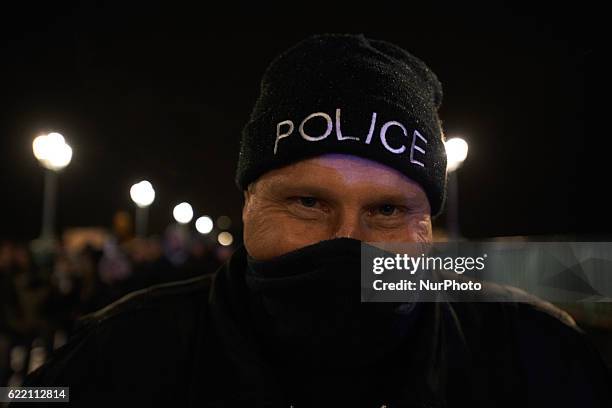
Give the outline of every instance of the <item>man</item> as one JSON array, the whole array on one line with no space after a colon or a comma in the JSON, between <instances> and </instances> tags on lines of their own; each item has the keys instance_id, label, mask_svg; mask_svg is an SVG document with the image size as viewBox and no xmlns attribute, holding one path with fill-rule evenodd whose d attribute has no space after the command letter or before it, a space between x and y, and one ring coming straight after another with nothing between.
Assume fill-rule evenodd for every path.
<instances>
[{"instance_id":1,"label":"man","mask_svg":"<svg viewBox=\"0 0 612 408\"><path fill-rule=\"evenodd\" d=\"M71 403L81 406L133 403L142 406L414 407L501 406L609 406L608 374L603 364L568 315L545 303L418 303L408 304L360 303L359 293L360 242L432 242L431 218L440 212L444 200L446 159L437 111L443 97L439 81L423 62L395 45L352 35L320 35L305 40L275 59L263 77L260 96L244 129L236 179L244 194L244 244L212 278L205 277L155 287L133 294L84 319L75 337L27 380L25 385L69 386Z\"/></svg>"}]
</instances>

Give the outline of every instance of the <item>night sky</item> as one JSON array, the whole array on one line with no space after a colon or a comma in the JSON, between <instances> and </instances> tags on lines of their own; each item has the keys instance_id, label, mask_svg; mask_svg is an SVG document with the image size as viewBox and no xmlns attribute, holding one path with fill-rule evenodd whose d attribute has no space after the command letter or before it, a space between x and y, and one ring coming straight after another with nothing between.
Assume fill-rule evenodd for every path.
<instances>
[{"instance_id":1,"label":"night sky","mask_svg":"<svg viewBox=\"0 0 612 408\"><path fill-rule=\"evenodd\" d=\"M593 132L590 105L597 81L593 80L593 59L601 50L594 44L586 11L571 9L557 11L498 8L415 11L397 14L393 9L360 8L354 17L327 12L304 16L254 18L255 11L244 11L245 17L198 8L112 7L91 2L77 6L29 7L4 13L1 44L0 187L0 238L31 239L39 233L44 173L31 152L33 137L53 130L62 133L74 149L73 161L59 176L58 227L110 225L113 213L118 209L134 210L128 194L130 185L144 178L153 182L158 196L151 209L151 232L161 233L171 219L172 205L189 200L197 214L228 215L238 221L243 198L233 183L241 127L245 124L258 92L260 77L272 57L306 36L320 32L361 32L370 37L394 42L423 59L442 80L445 96L440 112L447 137L462 136L470 143L470 154L459 174L461 228L464 235L474 238L522 234L604 234L610 221L598 219L592 191L585 184L587 138Z\"/></svg>"}]
</instances>

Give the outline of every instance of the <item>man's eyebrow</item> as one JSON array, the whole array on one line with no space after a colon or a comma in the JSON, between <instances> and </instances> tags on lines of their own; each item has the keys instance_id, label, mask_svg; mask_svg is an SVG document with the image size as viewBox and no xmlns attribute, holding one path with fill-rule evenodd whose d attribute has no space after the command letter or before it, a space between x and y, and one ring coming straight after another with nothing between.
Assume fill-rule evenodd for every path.
<instances>
[{"instance_id":1,"label":"man's eyebrow","mask_svg":"<svg viewBox=\"0 0 612 408\"><path fill-rule=\"evenodd\" d=\"M316 183L308 182L289 183L285 182L279 182L270 185L270 192L275 195L310 195L323 198L333 196L342 193L335 188L326 187ZM373 194L365 196L364 200L371 203L369 205L380 205L389 203L407 205L414 204L415 200L420 200L418 191L412 191L400 192L393 188L393 191L383 192L379 194Z\"/></svg>"},{"instance_id":2,"label":"man's eyebrow","mask_svg":"<svg viewBox=\"0 0 612 408\"><path fill-rule=\"evenodd\" d=\"M393 204L409 205L414 204L416 200L420 200L416 193L403 194L399 193L383 193L385 194L380 194L370 200L372 205Z\"/></svg>"},{"instance_id":3,"label":"man's eyebrow","mask_svg":"<svg viewBox=\"0 0 612 408\"><path fill-rule=\"evenodd\" d=\"M291 195L293 194L298 195L302 195L307 194L315 196L323 196L331 194L329 193L333 193L337 190L332 188L322 186L318 184L307 182L289 183L285 182L271 183L270 190L273 194L280 195Z\"/></svg>"}]
</instances>

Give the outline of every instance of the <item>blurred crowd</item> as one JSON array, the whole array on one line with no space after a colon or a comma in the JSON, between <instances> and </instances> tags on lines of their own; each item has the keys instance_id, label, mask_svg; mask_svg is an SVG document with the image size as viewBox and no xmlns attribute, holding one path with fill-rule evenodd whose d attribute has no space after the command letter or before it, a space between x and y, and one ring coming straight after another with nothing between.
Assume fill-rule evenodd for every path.
<instances>
[{"instance_id":1,"label":"blurred crowd","mask_svg":"<svg viewBox=\"0 0 612 408\"><path fill-rule=\"evenodd\" d=\"M126 228L121 228L121 219L116 219L114 231L111 235L99 230L83 229L74 231L53 242L52 249L42 246L40 241L26 242L0 241L0 386L19 386L27 373L42 364L51 352L66 342L77 318L102 308L130 292L157 284L190 278L214 272L233 252L232 246L221 246L214 240L193 232L181 225L171 225L162 237L134 238Z\"/></svg>"}]
</instances>

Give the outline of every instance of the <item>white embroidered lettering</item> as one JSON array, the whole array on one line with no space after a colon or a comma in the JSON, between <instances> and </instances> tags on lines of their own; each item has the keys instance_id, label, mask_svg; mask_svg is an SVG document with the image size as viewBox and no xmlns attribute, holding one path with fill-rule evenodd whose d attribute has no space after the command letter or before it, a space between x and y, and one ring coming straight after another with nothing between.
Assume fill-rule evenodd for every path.
<instances>
[{"instance_id":1,"label":"white embroidered lettering","mask_svg":"<svg viewBox=\"0 0 612 408\"><path fill-rule=\"evenodd\" d=\"M415 130L413 134L413 138L410 153L410 162L421 166L424 167L423 163L415 159L414 158L414 151L416 150L423 154L425 154L425 150L422 148L416 145L416 137L418 137L426 143L428 143L426 139L416 130Z\"/></svg>"},{"instance_id":2,"label":"white embroidered lettering","mask_svg":"<svg viewBox=\"0 0 612 408\"><path fill-rule=\"evenodd\" d=\"M309 115L301 122L298 128L300 134L303 139L309 142L316 142L325 139L335 130L338 141L353 140L359 141L363 140L366 145L370 145L374 137L376 131L377 117L377 112L372 112L369 129L365 140L355 136L342 135L341 108L335 109L335 127L334 121L330 115L324 112L316 112ZM404 136L408 138L408 132L405 126L401 123L397 121L390 121L383 124L380 130L379 135L381 142L385 149L394 154L401 154L408 151L408 144L406 143L396 147L392 147L387 139L387 133L391 127L396 127L400 128ZM425 167L426 164L414 157L418 154L426 155L426 146L416 144L422 142L426 144L429 142L418 130L414 130L410 147L409 157L410 163ZM294 123L291 119L277 123L276 139L274 146L274 154L277 154L280 140L288 137L294 132ZM307 122L316 118L323 118L325 122L326 127L323 133L319 135L313 136L306 133L305 128Z\"/></svg>"},{"instance_id":3,"label":"white embroidered lettering","mask_svg":"<svg viewBox=\"0 0 612 408\"><path fill-rule=\"evenodd\" d=\"M286 120L277 124L277 136L275 141L274 150L274 154L276 154L277 153L278 145L279 140L283 138L287 137L292 133L294 129L294 125L292 121L288 120ZM286 132L281 134L281 129L280 131L282 125L288 125L290 129Z\"/></svg>"},{"instance_id":4,"label":"white embroidered lettering","mask_svg":"<svg viewBox=\"0 0 612 408\"><path fill-rule=\"evenodd\" d=\"M343 136L341 130L341 125L340 121L341 115L341 109L336 109L336 129L337 139L340 140L345 140L349 139L354 140L361 140L357 137L351 136Z\"/></svg>"},{"instance_id":5,"label":"white embroidered lettering","mask_svg":"<svg viewBox=\"0 0 612 408\"><path fill-rule=\"evenodd\" d=\"M383 144L387 150L391 152L396 154L400 154L404 152L407 147L403 145L399 148L392 148L387 142L386 137L386 133L389 127L394 126L400 127L402 129L404 136L407 136L407 131L405 127L400 123L396 121L391 121L384 124L381 129L380 133L380 137Z\"/></svg>"},{"instance_id":6,"label":"white embroidered lettering","mask_svg":"<svg viewBox=\"0 0 612 408\"><path fill-rule=\"evenodd\" d=\"M308 141L318 141L324 139L331 134L333 125L331 117L327 114L323 112L318 112L310 115L302 121L299 127L299 132L304 139ZM304 126L307 121L317 116L322 117L327 121L327 128L324 134L320 136L315 137L307 135L304 131Z\"/></svg>"},{"instance_id":7,"label":"white embroidered lettering","mask_svg":"<svg viewBox=\"0 0 612 408\"><path fill-rule=\"evenodd\" d=\"M370 128L365 142L366 144L370 144L374 131L376 122L377 114L376 112L373 112L371 122Z\"/></svg>"}]
</instances>

